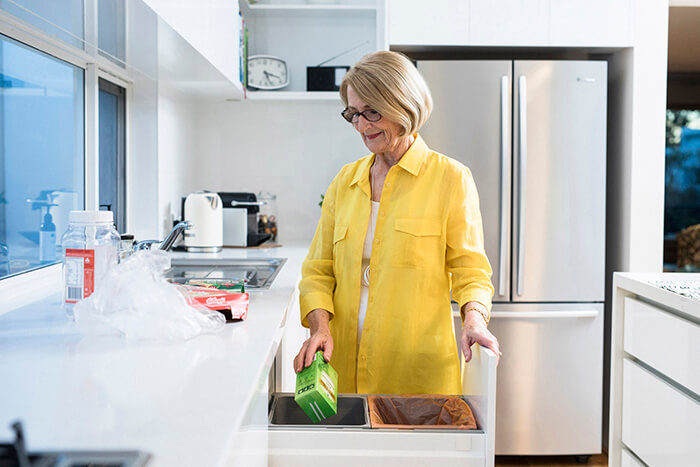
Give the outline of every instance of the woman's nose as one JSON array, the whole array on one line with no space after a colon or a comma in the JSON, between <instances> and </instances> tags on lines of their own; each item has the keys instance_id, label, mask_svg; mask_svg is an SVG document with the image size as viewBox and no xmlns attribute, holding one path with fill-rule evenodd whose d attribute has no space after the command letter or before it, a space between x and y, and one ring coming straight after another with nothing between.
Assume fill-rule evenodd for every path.
<instances>
[{"instance_id":1,"label":"woman's nose","mask_svg":"<svg viewBox=\"0 0 700 467\"><path fill-rule=\"evenodd\" d=\"M358 121L354 124L357 131L362 133L366 129L370 126L370 122L367 121L362 115L358 116Z\"/></svg>"}]
</instances>

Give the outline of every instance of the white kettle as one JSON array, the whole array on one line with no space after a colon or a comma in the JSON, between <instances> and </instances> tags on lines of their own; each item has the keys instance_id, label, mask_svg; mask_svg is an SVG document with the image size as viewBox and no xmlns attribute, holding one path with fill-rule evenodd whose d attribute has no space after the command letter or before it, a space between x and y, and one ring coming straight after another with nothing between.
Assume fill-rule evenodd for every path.
<instances>
[{"instance_id":1,"label":"white kettle","mask_svg":"<svg viewBox=\"0 0 700 467\"><path fill-rule=\"evenodd\" d=\"M191 228L185 231L184 244L188 252L216 252L221 251L223 243L223 204L221 199L217 193L205 191L200 191L189 194L186 198L184 209L184 219L191 222Z\"/></svg>"}]
</instances>

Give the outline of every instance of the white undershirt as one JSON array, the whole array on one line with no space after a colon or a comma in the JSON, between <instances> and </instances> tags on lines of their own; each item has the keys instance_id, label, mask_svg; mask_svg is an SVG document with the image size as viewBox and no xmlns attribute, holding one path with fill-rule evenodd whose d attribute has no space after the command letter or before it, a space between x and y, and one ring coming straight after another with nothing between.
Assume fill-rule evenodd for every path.
<instances>
[{"instance_id":1,"label":"white undershirt","mask_svg":"<svg viewBox=\"0 0 700 467\"><path fill-rule=\"evenodd\" d=\"M360 296L359 310L357 328L357 341L359 345L361 337L367 309L369 289L369 268L371 253L380 203L371 201L371 212L363 249L363 255L361 273L362 274Z\"/></svg>"}]
</instances>

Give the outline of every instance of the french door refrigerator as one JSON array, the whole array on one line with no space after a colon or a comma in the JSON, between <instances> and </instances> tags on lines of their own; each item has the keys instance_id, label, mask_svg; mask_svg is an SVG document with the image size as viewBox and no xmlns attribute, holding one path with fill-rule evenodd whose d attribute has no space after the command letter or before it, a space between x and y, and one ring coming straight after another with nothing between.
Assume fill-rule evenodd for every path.
<instances>
[{"instance_id":1,"label":"french door refrigerator","mask_svg":"<svg viewBox=\"0 0 700 467\"><path fill-rule=\"evenodd\" d=\"M470 168L478 189L484 229L486 251L493 269L494 303L489 328L499 340L502 354L498 369L496 408L496 454L523 455L573 454L586 455L601 453L603 356L605 225L606 109L607 65L602 61L425 61L416 64L432 91L435 110L420 133L431 148L460 161Z\"/></svg>"}]
</instances>

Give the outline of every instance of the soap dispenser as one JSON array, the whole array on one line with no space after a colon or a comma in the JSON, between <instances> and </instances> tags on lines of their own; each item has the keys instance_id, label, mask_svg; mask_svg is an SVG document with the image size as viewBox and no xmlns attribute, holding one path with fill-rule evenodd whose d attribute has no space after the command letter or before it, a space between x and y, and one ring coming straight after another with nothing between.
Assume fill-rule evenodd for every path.
<instances>
[{"instance_id":1,"label":"soap dispenser","mask_svg":"<svg viewBox=\"0 0 700 467\"><path fill-rule=\"evenodd\" d=\"M39 258L41 262L51 262L56 261L56 227L53 221L50 211L51 204L46 204L46 213L43 218L43 222L41 224L39 233L40 247Z\"/></svg>"}]
</instances>

